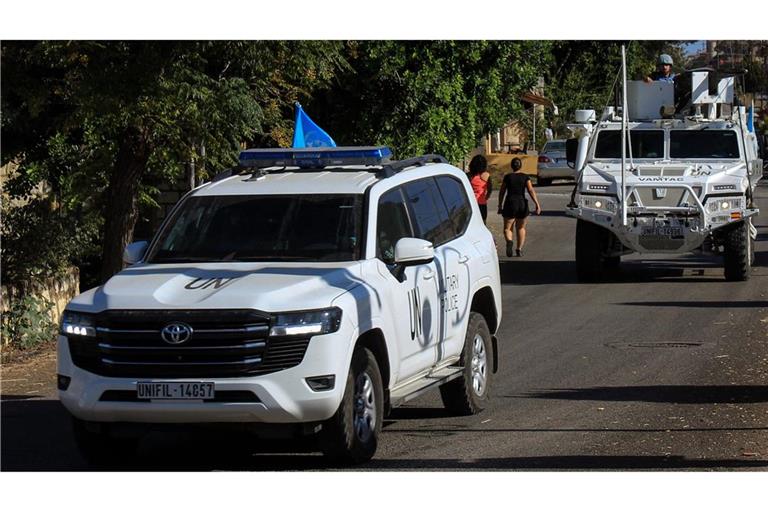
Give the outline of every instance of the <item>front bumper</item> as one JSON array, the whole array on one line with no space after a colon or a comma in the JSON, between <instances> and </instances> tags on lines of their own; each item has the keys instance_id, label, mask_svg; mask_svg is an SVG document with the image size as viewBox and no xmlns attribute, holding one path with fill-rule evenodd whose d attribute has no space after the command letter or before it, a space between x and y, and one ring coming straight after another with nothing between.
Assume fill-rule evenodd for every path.
<instances>
[{"instance_id":1,"label":"front bumper","mask_svg":"<svg viewBox=\"0 0 768 512\"><path fill-rule=\"evenodd\" d=\"M599 225L612 232L619 240L623 246L634 252L641 253L670 253L674 254L694 251L699 248L711 234L732 224L746 220L760 213L757 209L745 209L740 218L731 218L727 216L704 216L704 222L701 221L701 215L693 214L688 217L668 215L661 211L645 212L637 208L630 208L627 225L622 227L621 212L609 212L576 206L566 208L566 215ZM669 237L650 237L644 234L644 230L652 226L679 228L681 236L675 238ZM652 212L652 216L646 215Z\"/></svg>"},{"instance_id":2,"label":"front bumper","mask_svg":"<svg viewBox=\"0 0 768 512\"><path fill-rule=\"evenodd\" d=\"M104 377L84 370L74 365L70 356L69 341L65 336L58 336L58 374L72 378L67 389L59 391L60 401L72 415L82 420L97 422L166 423L216 423L225 422L300 423L322 421L332 417L339 405L343 394L351 356L350 340L355 337L344 336L343 330L332 334L312 337L302 363L295 367L262 376L230 378L188 378L168 379ZM258 399L245 402L162 401L114 400L109 396L135 396L138 381L145 382L214 382L216 392L227 391L251 392ZM335 374L335 387L326 391L313 391L306 382L306 377Z\"/></svg>"}]
</instances>

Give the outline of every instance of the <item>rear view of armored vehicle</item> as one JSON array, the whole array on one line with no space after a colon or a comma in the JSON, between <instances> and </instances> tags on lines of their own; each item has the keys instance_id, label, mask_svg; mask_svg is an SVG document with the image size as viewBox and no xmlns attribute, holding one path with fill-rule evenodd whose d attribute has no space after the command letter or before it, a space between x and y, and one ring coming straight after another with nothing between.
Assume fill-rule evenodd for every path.
<instances>
[{"instance_id":1,"label":"rear view of armored vehicle","mask_svg":"<svg viewBox=\"0 0 768 512\"><path fill-rule=\"evenodd\" d=\"M747 281L752 266L756 231L752 220L759 213L753 202L753 192L762 174L762 162L758 157L757 139L745 107L734 105L734 76L716 80L706 71L684 73L677 82L625 82L622 106L607 107L598 120L594 110L576 111L576 124L568 125L575 137L567 142L568 161L579 171L577 186L565 213L577 219L575 256L579 281L599 281L606 269L618 267L622 256L633 253L659 253L678 254L697 252L722 255L725 279L731 281Z\"/></svg>"}]
</instances>

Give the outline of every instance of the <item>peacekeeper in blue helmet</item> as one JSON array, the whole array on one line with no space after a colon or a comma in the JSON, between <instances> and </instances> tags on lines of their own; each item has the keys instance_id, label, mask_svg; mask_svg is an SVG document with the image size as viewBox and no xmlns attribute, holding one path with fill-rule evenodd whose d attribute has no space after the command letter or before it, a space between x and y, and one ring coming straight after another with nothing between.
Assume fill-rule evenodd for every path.
<instances>
[{"instance_id":1,"label":"peacekeeper in blue helmet","mask_svg":"<svg viewBox=\"0 0 768 512\"><path fill-rule=\"evenodd\" d=\"M659 81L674 82L676 74L672 72L673 58L667 54L660 54L657 64L657 70L649 76L646 76L644 80L647 84L653 81Z\"/></svg>"}]
</instances>

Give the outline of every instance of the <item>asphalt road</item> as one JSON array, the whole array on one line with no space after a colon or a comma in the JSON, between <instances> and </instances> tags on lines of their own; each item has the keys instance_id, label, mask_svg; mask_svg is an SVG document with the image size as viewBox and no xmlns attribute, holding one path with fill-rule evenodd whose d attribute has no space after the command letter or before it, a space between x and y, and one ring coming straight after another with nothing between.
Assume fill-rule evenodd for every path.
<instances>
[{"instance_id":1,"label":"asphalt road","mask_svg":"<svg viewBox=\"0 0 768 512\"><path fill-rule=\"evenodd\" d=\"M530 220L528 245L522 258L502 258L504 319L499 333L501 367L492 384L493 406L475 417L452 417L444 412L437 392L431 392L397 410L386 421L376 459L355 470L526 470L768 470L768 220L768 185L758 188L758 204L764 213L756 222L759 232L754 273L747 283L725 283L719 261L712 257L626 257L619 272L601 284L577 284L573 256L575 221L564 216L563 209L572 186L558 185L538 189L545 212ZM319 470L327 467L310 442L302 446L280 442L259 442L243 436L193 432L185 434L152 433L142 441L137 462L115 466L119 470ZM2 396L2 470L85 470L89 468L74 450L68 419L51 386L43 386L38 393ZM488 223L503 248L499 217L492 213Z\"/></svg>"}]
</instances>

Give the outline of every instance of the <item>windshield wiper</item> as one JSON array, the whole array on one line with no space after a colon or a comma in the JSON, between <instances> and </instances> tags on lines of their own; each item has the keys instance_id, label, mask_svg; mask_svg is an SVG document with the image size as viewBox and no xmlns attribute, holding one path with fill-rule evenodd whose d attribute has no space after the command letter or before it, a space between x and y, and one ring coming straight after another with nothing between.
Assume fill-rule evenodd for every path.
<instances>
[{"instance_id":1,"label":"windshield wiper","mask_svg":"<svg viewBox=\"0 0 768 512\"><path fill-rule=\"evenodd\" d=\"M285 260L294 261L311 261L312 258L297 256L245 256L236 258L228 261L287 261Z\"/></svg>"},{"instance_id":2,"label":"windshield wiper","mask_svg":"<svg viewBox=\"0 0 768 512\"><path fill-rule=\"evenodd\" d=\"M203 262L219 262L227 260L209 258L205 257L166 257L162 258L156 258L146 263L180 263Z\"/></svg>"}]
</instances>

